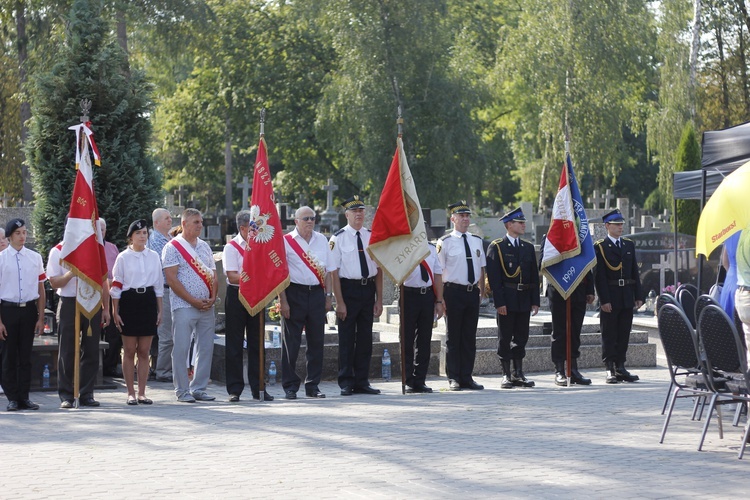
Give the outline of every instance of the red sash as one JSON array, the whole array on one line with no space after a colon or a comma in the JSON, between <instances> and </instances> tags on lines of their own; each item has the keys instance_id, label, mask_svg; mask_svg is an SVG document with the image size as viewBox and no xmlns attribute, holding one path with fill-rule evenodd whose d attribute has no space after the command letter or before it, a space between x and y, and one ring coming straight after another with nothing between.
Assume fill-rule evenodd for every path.
<instances>
[{"instance_id":1,"label":"red sash","mask_svg":"<svg viewBox=\"0 0 750 500\"><path fill-rule=\"evenodd\" d=\"M231 239L230 244L236 248L240 255L240 256L244 258L244 253L245 253L244 249L234 240L232 240Z\"/></svg>"},{"instance_id":2,"label":"red sash","mask_svg":"<svg viewBox=\"0 0 750 500\"><path fill-rule=\"evenodd\" d=\"M427 263L426 260L424 260L419 264L424 267L427 272L432 284L432 289L435 294L435 297L437 297L436 291L435 290L435 286L434 277L431 269Z\"/></svg>"},{"instance_id":3,"label":"red sash","mask_svg":"<svg viewBox=\"0 0 750 500\"><path fill-rule=\"evenodd\" d=\"M312 258L306 253L303 250L299 244L290 234L286 234L284 237L287 242L295 252L300 258L305 265L311 270L318 280L321 286L325 288L324 279L324 269L322 276L320 271L317 267L312 264Z\"/></svg>"},{"instance_id":4,"label":"red sash","mask_svg":"<svg viewBox=\"0 0 750 500\"><path fill-rule=\"evenodd\" d=\"M196 260L177 240L177 238L173 238L168 242L171 244L177 249L189 266L201 279L207 287L211 296L213 296L213 278L206 270L206 266Z\"/></svg>"}]
</instances>

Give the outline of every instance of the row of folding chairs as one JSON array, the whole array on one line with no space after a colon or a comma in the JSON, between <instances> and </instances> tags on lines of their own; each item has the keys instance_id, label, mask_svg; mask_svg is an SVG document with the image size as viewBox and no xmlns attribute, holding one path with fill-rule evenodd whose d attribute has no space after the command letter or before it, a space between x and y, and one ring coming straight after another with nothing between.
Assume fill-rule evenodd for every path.
<instances>
[{"instance_id":1,"label":"row of folding chairs","mask_svg":"<svg viewBox=\"0 0 750 500\"><path fill-rule=\"evenodd\" d=\"M668 407L660 440L663 442L677 400L681 398L694 398L692 419L695 419L700 407L699 421L704 405L709 406L698 447L701 451L712 418L715 410L718 417L719 436L723 439L723 426L720 407L730 404L737 405L733 425L738 426L742 411L750 401L750 382L747 376L746 348L735 323L711 297L702 295L695 300L692 311L697 319L694 328L682 304L677 300L659 296L657 303L659 332L668 362L671 384L662 412ZM745 427L738 457L742 458L750 430L750 419Z\"/></svg>"}]
</instances>

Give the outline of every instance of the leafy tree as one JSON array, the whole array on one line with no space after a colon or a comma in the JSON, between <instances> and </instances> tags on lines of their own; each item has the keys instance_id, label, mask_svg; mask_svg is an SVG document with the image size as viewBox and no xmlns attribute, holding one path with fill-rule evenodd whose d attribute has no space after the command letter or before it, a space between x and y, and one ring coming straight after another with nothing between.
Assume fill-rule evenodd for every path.
<instances>
[{"instance_id":1,"label":"leafy tree","mask_svg":"<svg viewBox=\"0 0 750 500\"><path fill-rule=\"evenodd\" d=\"M155 169L146 154L151 128L147 118L152 108L149 96L151 88L139 71L127 73L123 53L113 36L108 23L101 15L101 2L94 0L74 0L68 20L68 33L58 61L50 71L36 76L32 96L32 119L26 151L32 172L37 205L34 215L34 222L40 248L44 253L61 239L75 176L75 138L68 127L77 122L81 113L79 103L84 98L92 100L90 117L98 146L102 156L102 167L94 170L94 182L100 213L108 222L108 237L120 246L124 245L126 228L132 220L149 216L156 203L160 180Z\"/></svg>"},{"instance_id":2,"label":"leafy tree","mask_svg":"<svg viewBox=\"0 0 750 500\"><path fill-rule=\"evenodd\" d=\"M698 170L701 168L701 154L700 149L692 123L688 122L683 130L679 148L676 154L675 172ZM700 204L699 200L677 200L677 228L678 232L686 234L696 234L698 222L700 215Z\"/></svg>"}]
</instances>

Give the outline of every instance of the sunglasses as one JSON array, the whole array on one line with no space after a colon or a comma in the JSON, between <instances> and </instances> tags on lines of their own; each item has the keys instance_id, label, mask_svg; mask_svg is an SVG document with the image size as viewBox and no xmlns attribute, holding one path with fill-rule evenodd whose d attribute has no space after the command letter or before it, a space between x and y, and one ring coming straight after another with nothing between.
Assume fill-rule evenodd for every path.
<instances>
[{"instance_id":1,"label":"sunglasses","mask_svg":"<svg viewBox=\"0 0 750 500\"><path fill-rule=\"evenodd\" d=\"M305 221L315 221L316 217L317 216L304 216L306 217L302 217L298 218L298 220Z\"/></svg>"}]
</instances>

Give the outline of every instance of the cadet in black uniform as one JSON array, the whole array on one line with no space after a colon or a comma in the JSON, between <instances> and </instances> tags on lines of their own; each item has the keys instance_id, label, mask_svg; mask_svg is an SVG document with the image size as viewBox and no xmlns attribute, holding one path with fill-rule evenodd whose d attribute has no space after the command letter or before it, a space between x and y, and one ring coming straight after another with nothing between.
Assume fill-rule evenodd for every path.
<instances>
[{"instance_id":1,"label":"cadet in black uniform","mask_svg":"<svg viewBox=\"0 0 750 500\"><path fill-rule=\"evenodd\" d=\"M525 232L525 218L522 209L518 208L506 214L500 219L505 225L507 232L506 237L493 241L488 251L487 262L487 271L497 313L498 334L499 338L498 354L501 359L504 375L500 388L510 388L514 386L533 387L535 382L526 379L523 370L523 360L529 335L530 316L537 314L540 302L539 276L534 245L520 238ZM512 373L509 367L512 359L515 368Z\"/></svg>"},{"instance_id":2,"label":"cadet in black uniform","mask_svg":"<svg viewBox=\"0 0 750 500\"><path fill-rule=\"evenodd\" d=\"M333 291L336 301L336 313L338 320L339 346L339 366L338 381L342 396L350 396L354 393L367 394L379 394L381 390L371 387L369 380L369 371L372 352L372 330L374 318L382 313L382 289L383 283L382 272L372 260L365 250L370 240L370 230L363 227L365 207L359 196L355 195L342 203L348 223L344 228L336 232L330 239L333 263L337 269L331 272Z\"/></svg>"},{"instance_id":3,"label":"cadet in black uniform","mask_svg":"<svg viewBox=\"0 0 750 500\"><path fill-rule=\"evenodd\" d=\"M624 367L633 317L633 311L642 305L642 289L635 254L635 246L631 239L622 238L624 219L620 210L616 209L602 217L608 233L607 237L594 243L597 260L595 283L601 306L600 323L602 338L602 356L607 370L606 383L615 383L619 381L634 382L639 380L639 376L630 374Z\"/></svg>"},{"instance_id":4,"label":"cadet in black uniform","mask_svg":"<svg viewBox=\"0 0 750 500\"><path fill-rule=\"evenodd\" d=\"M484 293L486 259L481 238L468 232L471 211L464 200L448 206L454 230L440 238L437 243L438 258L443 271L444 295L447 328L446 345L446 370L449 380L449 390L458 391L463 389L480 390L485 388L474 381L472 376L476 353L476 332L478 321L480 303Z\"/></svg>"}]
</instances>

